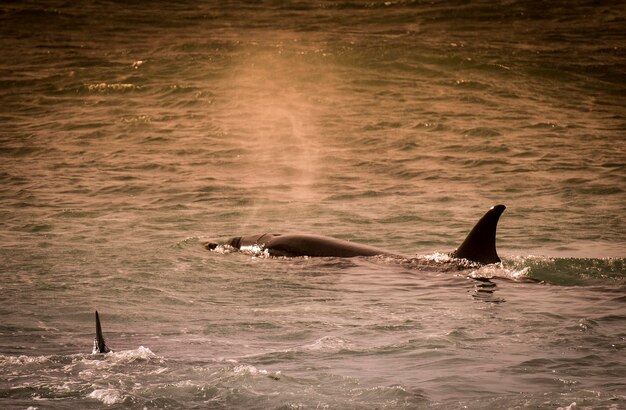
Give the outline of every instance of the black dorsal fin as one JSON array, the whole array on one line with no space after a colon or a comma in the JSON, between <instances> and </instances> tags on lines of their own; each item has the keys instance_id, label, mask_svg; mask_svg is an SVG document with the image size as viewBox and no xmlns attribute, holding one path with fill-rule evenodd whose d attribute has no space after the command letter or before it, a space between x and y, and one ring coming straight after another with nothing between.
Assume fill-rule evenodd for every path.
<instances>
[{"instance_id":1,"label":"black dorsal fin","mask_svg":"<svg viewBox=\"0 0 626 410\"><path fill-rule=\"evenodd\" d=\"M94 350L93 348L94 353L107 353L111 350L106 346L104 338L102 332L98 311L96 310L95 314L96 322L96 336L94 342Z\"/></svg>"},{"instance_id":2,"label":"black dorsal fin","mask_svg":"<svg viewBox=\"0 0 626 410\"><path fill-rule=\"evenodd\" d=\"M477 223L460 246L450 256L464 259L482 264L489 264L501 262L496 250L496 229L500 217L506 208L504 205L496 205L491 208Z\"/></svg>"}]
</instances>

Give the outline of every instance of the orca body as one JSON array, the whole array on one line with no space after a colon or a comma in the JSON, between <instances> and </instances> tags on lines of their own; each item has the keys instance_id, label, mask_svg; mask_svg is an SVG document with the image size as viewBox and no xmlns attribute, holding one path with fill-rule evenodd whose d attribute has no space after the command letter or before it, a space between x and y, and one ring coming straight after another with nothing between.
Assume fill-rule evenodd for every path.
<instances>
[{"instance_id":1,"label":"orca body","mask_svg":"<svg viewBox=\"0 0 626 410\"><path fill-rule=\"evenodd\" d=\"M98 311L95 312L96 326L96 336L94 339L94 344L92 354L100 353L108 353L112 351L106 346L104 338L102 332Z\"/></svg>"},{"instance_id":2,"label":"orca body","mask_svg":"<svg viewBox=\"0 0 626 410\"><path fill-rule=\"evenodd\" d=\"M390 252L370 246L330 237L317 235L305 234L282 234L268 233L265 234L231 238L225 244L237 249L256 245L265 250L272 256L278 256L293 257L300 256L323 257L344 257L371 256L383 254L393 254Z\"/></svg>"},{"instance_id":3,"label":"orca body","mask_svg":"<svg viewBox=\"0 0 626 410\"><path fill-rule=\"evenodd\" d=\"M243 247L256 246L274 256L295 257L299 256L322 257L349 257L382 255L403 256L392 252L370 246L330 237L305 234L284 234L267 233L263 234L231 238L223 244L239 250ZM488 264L497 263L501 261L497 254L496 247L496 231L499 218L506 208L504 205L496 205L489 210L477 223L460 246L450 254L453 258L463 259L482 264ZM210 242L203 245L210 250L215 249L219 244L214 242Z\"/></svg>"}]
</instances>

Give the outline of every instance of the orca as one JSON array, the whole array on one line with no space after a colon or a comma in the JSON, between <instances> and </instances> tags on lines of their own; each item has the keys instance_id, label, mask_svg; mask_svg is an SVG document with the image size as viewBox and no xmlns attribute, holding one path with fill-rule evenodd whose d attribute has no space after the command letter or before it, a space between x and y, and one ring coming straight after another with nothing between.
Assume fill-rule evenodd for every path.
<instances>
[{"instance_id":1,"label":"orca","mask_svg":"<svg viewBox=\"0 0 626 410\"><path fill-rule=\"evenodd\" d=\"M350 257L384 255L405 257L396 253L362 244L325 236L306 234L286 234L266 233L250 236L234 237L221 244L236 249L244 247L256 246L265 251L271 256L296 257L300 256L319 257ZM495 205L488 210L476 224L458 248L449 255L454 258L466 260L484 265L502 262L496 251L496 231L499 218L506 208L504 205ZM208 242L203 244L206 249L214 251L220 244L216 242Z\"/></svg>"},{"instance_id":2,"label":"orca","mask_svg":"<svg viewBox=\"0 0 626 410\"><path fill-rule=\"evenodd\" d=\"M106 344L102 332L98 311L96 309L95 313L96 325L96 335L94 339L94 342L92 354L101 353L108 353L112 351Z\"/></svg>"}]
</instances>

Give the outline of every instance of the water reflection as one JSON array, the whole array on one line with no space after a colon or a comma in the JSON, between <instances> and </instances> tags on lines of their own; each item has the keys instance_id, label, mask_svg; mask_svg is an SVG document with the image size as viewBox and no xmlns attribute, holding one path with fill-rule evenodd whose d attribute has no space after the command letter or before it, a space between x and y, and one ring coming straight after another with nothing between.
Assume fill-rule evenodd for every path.
<instances>
[{"instance_id":1,"label":"water reflection","mask_svg":"<svg viewBox=\"0 0 626 410\"><path fill-rule=\"evenodd\" d=\"M479 301L491 303L500 303L505 302L505 299L498 297L494 294L498 289L497 284L488 278L472 278L475 282L474 287L471 293L472 298Z\"/></svg>"}]
</instances>

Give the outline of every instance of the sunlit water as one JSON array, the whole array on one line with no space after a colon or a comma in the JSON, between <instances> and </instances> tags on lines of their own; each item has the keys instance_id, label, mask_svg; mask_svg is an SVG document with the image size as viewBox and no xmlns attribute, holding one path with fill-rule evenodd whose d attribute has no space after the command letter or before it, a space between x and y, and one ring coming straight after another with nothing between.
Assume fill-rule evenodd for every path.
<instances>
[{"instance_id":1,"label":"sunlit water","mask_svg":"<svg viewBox=\"0 0 626 410\"><path fill-rule=\"evenodd\" d=\"M0 6L0 399L1 408L615 408L626 408L626 240L624 224L626 197L626 7L621 2L482 2L344 1L265 2L132 2L3 2ZM267 232L311 232L366 243L417 258L277 259L220 248L212 253L200 246L204 240ZM461 270L447 257L490 205L507 204L498 229L498 248L504 264ZM91 355L95 309L99 309L111 355Z\"/></svg>"}]
</instances>

